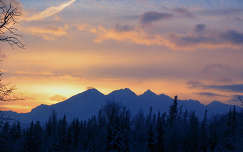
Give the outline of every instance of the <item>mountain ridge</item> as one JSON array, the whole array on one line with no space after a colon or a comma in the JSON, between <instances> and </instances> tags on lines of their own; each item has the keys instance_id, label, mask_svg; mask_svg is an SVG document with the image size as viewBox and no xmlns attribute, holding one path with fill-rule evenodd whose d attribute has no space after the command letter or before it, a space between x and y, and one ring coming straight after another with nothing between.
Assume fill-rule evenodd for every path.
<instances>
[{"instance_id":1,"label":"mountain ridge","mask_svg":"<svg viewBox=\"0 0 243 152\"><path fill-rule=\"evenodd\" d=\"M61 102L52 105L48 105L42 104L34 108L28 113L14 113L12 114L15 119L21 122L38 121L44 122L48 120L49 117L52 113L54 111L61 117L66 114L68 121L76 118L81 119L88 119L92 116L97 114L100 108L108 102L117 102L125 106L130 110L133 115L137 113L142 110L146 113L149 111L150 107L152 107L154 112L164 112L168 113L169 107L174 102L172 98L164 94L157 94L149 90L140 95L135 94L133 91L128 88L123 89L115 90L110 93L106 95L102 93L96 89L89 89L83 92L73 96ZM201 119L205 110L207 109L209 117L211 117L228 112L232 105L225 104L220 102L212 102L212 104L205 105L196 100L189 99L191 100L178 100L178 106L182 107L183 111L188 110L186 111L194 112ZM241 109L238 106L237 109Z\"/></svg>"}]
</instances>

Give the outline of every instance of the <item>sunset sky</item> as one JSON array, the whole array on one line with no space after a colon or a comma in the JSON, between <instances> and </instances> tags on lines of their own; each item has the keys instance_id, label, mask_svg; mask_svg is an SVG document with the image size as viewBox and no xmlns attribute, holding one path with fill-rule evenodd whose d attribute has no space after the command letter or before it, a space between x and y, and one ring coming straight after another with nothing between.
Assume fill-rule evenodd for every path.
<instances>
[{"instance_id":1,"label":"sunset sky","mask_svg":"<svg viewBox=\"0 0 243 152\"><path fill-rule=\"evenodd\" d=\"M196 99L206 104L214 100L218 100L229 103L238 96L243 95L243 0L237 0L19 0L10 0L23 11L17 25L26 49L13 48L1 43L2 61L1 68L5 75L5 82L16 87L16 96L23 98L24 100L8 103L0 103L1 110L13 110L19 112L27 112L39 104L53 104L93 87L106 94L116 89L125 88L131 88L135 93L140 94L149 89L158 94L166 94L170 96L178 95L182 99Z\"/></svg>"}]
</instances>

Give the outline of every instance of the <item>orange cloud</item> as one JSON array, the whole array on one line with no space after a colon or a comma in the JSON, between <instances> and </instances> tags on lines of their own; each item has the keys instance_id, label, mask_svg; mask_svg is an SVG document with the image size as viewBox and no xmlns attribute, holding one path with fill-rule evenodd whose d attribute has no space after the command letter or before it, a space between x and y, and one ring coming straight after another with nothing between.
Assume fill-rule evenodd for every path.
<instances>
[{"instance_id":1,"label":"orange cloud","mask_svg":"<svg viewBox=\"0 0 243 152\"><path fill-rule=\"evenodd\" d=\"M165 46L170 48L174 48L177 46L171 42L163 37L159 35L150 35L146 33L141 29L137 28L136 30L127 31L123 31L121 32L114 29L107 29L102 26L98 26L98 27L90 29L90 32L96 34L97 37L96 38L94 41L98 43L100 43L106 40L107 40L126 41L135 43L136 44L151 46L154 45L161 46Z\"/></svg>"},{"instance_id":2,"label":"orange cloud","mask_svg":"<svg viewBox=\"0 0 243 152\"><path fill-rule=\"evenodd\" d=\"M67 35L67 31L69 28L69 26L67 25L62 26L64 27L57 27L53 26L45 27L27 27L29 28L25 29L25 32L41 37L46 40L53 40L57 37L61 37Z\"/></svg>"},{"instance_id":3,"label":"orange cloud","mask_svg":"<svg viewBox=\"0 0 243 152\"><path fill-rule=\"evenodd\" d=\"M38 71L40 72L35 72L21 71L17 71L13 74L17 75L21 75L36 76L51 76L56 75L54 73L50 72L42 72Z\"/></svg>"},{"instance_id":4,"label":"orange cloud","mask_svg":"<svg viewBox=\"0 0 243 152\"><path fill-rule=\"evenodd\" d=\"M166 34L162 36L163 35L157 34L149 34L139 27L132 29L134 30L120 31L118 30L113 28L109 29L102 26L93 27L85 24L83 25L76 26L78 30L92 33L96 35L94 42L99 43L101 43L107 40L112 40L124 42L128 42L140 45L153 46L159 46L166 47L173 50L192 50L202 48L218 49L221 48L233 48L237 49L241 47L241 45L240 44L232 43L232 41L229 41L222 39L220 33L210 33L203 36L197 35L195 33L183 34Z\"/></svg>"},{"instance_id":5,"label":"orange cloud","mask_svg":"<svg viewBox=\"0 0 243 152\"><path fill-rule=\"evenodd\" d=\"M57 102L58 100L58 102L66 100L67 98L61 95L55 95L49 98L52 102L53 101Z\"/></svg>"},{"instance_id":6,"label":"orange cloud","mask_svg":"<svg viewBox=\"0 0 243 152\"><path fill-rule=\"evenodd\" d=\"M76 28L80 31L88 31L93 28L91 25L87 24L82 24L78 25L75 25Z\"/></svg>"}]
</instances>

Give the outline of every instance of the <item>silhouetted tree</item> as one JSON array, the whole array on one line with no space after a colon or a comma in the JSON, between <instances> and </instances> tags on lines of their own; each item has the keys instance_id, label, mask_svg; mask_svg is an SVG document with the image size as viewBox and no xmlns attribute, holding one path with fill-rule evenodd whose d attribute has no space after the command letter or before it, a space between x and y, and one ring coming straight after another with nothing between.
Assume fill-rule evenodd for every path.
<instances>
[{"instance_id":1,"label":"silhouetted tree","mask_svg":"<svg viewBox=\"0 0 243 152\"><path fill-rule=\"evenodd\" d=\"M169 113L169 123L171 127L176 119L177 119L178 105L177 101L178 97L176 96L175 96L173 104L170 106Z\"/></svg>"},{"instance_id":2,"label":"silhouetted tree","mask_svg":"<svg viewBox=\"0 0 243 152\"><path fill-rule=\"evenodd\" d=\"M117 103L109 103L102 108L97 116L93 116L87 120L81 120L75 119L71 122L67 121L65 115L62 119L57 119L57 115L54 111L45 125L38 122L31 122L29 127L21 127L19 123L6 123L0 129L0 151L7 152L80 152L84 151L91 152L120 152L139 151L143 152L147 151L154 152L162 152L166 151L171 152L209 152L232 151L239 152L243 151L242 141L243 141L240 127L241 113L236 111L236 108L232 108L227 115L216 116L213 118L207 118L207 110L205 110L203 119L198 119L194 112L183 112L177 113L178 119L174 119L173 126L170 125L170 115L157 113L153 113L152 109L145 115L142 111L131 117L129 110Z\"/></svg>"},{"instance_id":3,"label":"silhouetted tree","mask_svg":"<svg viewBox=\"0 0 243 152\"><path fill-rule=\"evenodd\" d=\"M42 147L41 143L42 139L41 137L42 133L42 129L39 122L38 121L35 125L33 121L32 121L29 128L27 129L26 134L25 140L24 143L24 151L27 152L37 152L41 151L41 145Z\"/></svg>"},{"instance_id":4,"label":"silhouetted tree","mask_svg":"<svg viewBox=\"0 0 243 152\"><path fill-rule=\"evenodd\" d=\"M200 148L203 152L207 152L208 146L208 134L207 130L208 130L207 126L208 128L207 123L207 108L204 113L204 117L202 123L201 122L200 135L200 140L201 138L200 142L201 144Z\"/></svg>"},{"instance_id":5,"label":"silhouetted tree","mask_svg":"<svg viewBox=\"0 0 243 152\"><path fill-rule=\"evenodd\" d=\"M179 126L177 126L178 110L178 100L177 102L178 97L176 95L174 99L174 100L169 109L168 124L168 151L174 152L178 151L179 138L178 129Z\"/></svg>"},{"instance_id":6,"label":"silhouetted tree","mask_svg":"<svg viewBox=\"0 0 243 152\"><path fill-rule=\"evenodd\" d=\"M155 148L156 144L154 130L152 124L149 125L148 133L147 137L148 137L147 141L148 151L151 152L155 152Z\"/></svg>"},{"instance_id":7,"label":"silhouetted tree","mask_svg":"<svg viewBox=\"0 0 243 152\"><path fill-rule=\"evenodd\" d=\"M0 148L2 152L9 152L10 150L11 145L10 140L9 134L10 128L9 124L7 121L2 128L1 130L0 139Z\"/></svg>"},{"instance_id":8,"label":"silhouetted tree","mask_svg":"<svg viewBox=\"0 0 243 152\"><path fill-rule=\"evenodd\" d=\"M128 140L129 140L127 136L128 136L129 132L130 122L130 116L128 110L120 105L114 102L107 104L103 109L104 114L107 122L107 131L106 146L106 150L108 151L112 151L125 152L129 151Z\"/></svg>"},{"instance_id":9,"label":"silhouetted tree","mask_svg":"<svg viewBox=\"0 0 243 152\"><path fill-rule=\"evenodd\" d=\"M16 46L22 48L24 47L23 43L21 42L19 38L20 36L17 31L19 31L15 27L17 19L21 14L19 8L18 8L12 4L11 5L11 1L5 0L0 0L0 42L5 42L11 45L12 46Z\"/></svg>"},{"instance_id":10,"label":"silhouetted tree","mask_svg":"<svg viewBox=\"0 0 243 152\"><path fill-rule=\"evenodd\" d=\"M219 139L217 138L219 138L218 135L217 131L217 127L215 123L213 123L209 125L209 142L210 152L212 151L212 152L216 151L216 148L218 144ZM214 122L216 121L214 118Z\"/></svg>"},{"instance_id":11,"label":"silhouetted tree","mask_svg":"<svg viewBox=\"0 0 243 152\"><path fill-rule=\"evenodd\" d=\"M228 111L226 126L224 134L224 148L230 151L234 151L235 149L235 139L236 123L236 112L235 105L232 111L231 108L229 112Z\"/></svg>"},{"instance_id":12,"label":"silhouetted tree","mask_svg":"<svg viewBox=\"0 0 243 152\"><path fill-rule=\"evenodd\" d=\"M157 118L156 131L157 129L157 137L156 146L157 150L155 150L159 152L163 152L165 151L164 148L164 125L162 115L161 117L160 113L158 113Z\"/></svg>"},{"instance_id":13,"label":"silhouetted tree","mask_svg":"<svg viewBox=\"0 0 243 152\"><path fill-rule=\"evenodd\" d=\"M20 138L21 136L21 130L20 123L18 122L16 123L14 123L11 128L10 131L10 135L11 137L14 141Z\"/></svg>"}]
</instances>

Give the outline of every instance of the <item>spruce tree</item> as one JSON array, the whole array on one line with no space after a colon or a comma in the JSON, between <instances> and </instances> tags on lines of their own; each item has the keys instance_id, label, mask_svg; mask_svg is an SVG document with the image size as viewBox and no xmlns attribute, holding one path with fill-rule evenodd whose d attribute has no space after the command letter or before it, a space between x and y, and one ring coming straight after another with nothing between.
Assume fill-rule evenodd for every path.
<instances>
[{"instance_id":1,"label":"spruce tree","mask_svg":"<svg viewBox=\"0 0 243 152\"><path fill-rule=\"evenodd\" d=\"M204 113L204 117L202 123L201 122L200 135L200 140L201 138L200 142L201 144L200 148L202 151L203 152L207 152L208 142L208 134L207 129L208 131L207 116L207 108Z\"/></svg>"},{"instance_id":2,"label":"spruce tree","mask_svg":"<svg viewBox=\"0 0 243 152\"><path fill-rule=\"evenodd\" d=\"M178 98L179 97L175 96L173 103L170 107L169 112L169 123L171 127L177 118L178 106L177 107L178 103L177 100Z\"/></svg>"},{"instance_id":3,"label":"spruce tree","mask_svg":"<svg viewBox=\"0 0 243 152\"><path fill-rule=\"evenodd\" d=\"M156 128L157 132L156 149L157 147L156 151L160 152L164 152L164 129L162 117L160 114L161 113L158 113L157 118Z\"/></svg>"},{"instance_id":4,"label":"spruce tree","mask_svg":"<svg viewBox=\"0 0 243 152\"><path fill-rule=\"evenodd\" d=\"M193 111L190 116L190 131L189 135L188 135L191 142L190 151L195 152L193 151L198 151L199 141L198 143L199 127L199 123L198 119Z\"/></svg>"},{"instance_id":5,"label":"spruce tree","mask_svg":"<svg viewBox=\"0 0 243 152\"><path fill-rule=\"evenodd\" d=\"M147 141L148 151L151 152L155 152L156 145L155 141L156 143L155 139L155 136L153 126L151 123L149 126L147 138L148 138Z\"/></svg>"},{"instance_id":6,"label":"spruce tree","mask_svg":"<svg viewBox=\"0 0 243 152\"><path fill-rule=\"evenodd\" d=\"M0 134L0 148L1 152L9 152L11 149L11 145L9 135L10 135L9 133L10 127L8 122L5 122L5 123L1 129Z\"/></svg>"}]
</instances>

